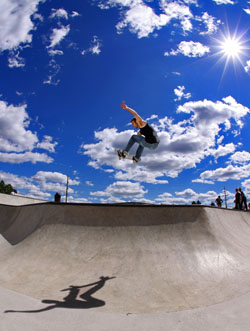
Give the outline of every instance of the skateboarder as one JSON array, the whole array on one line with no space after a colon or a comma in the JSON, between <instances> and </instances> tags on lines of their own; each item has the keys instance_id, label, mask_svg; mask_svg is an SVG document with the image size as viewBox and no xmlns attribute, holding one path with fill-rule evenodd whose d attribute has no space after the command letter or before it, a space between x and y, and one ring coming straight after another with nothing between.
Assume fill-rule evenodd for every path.
<instances>
[{"instance_id":1,"label":"skateboarder","mask_svg":"<svg viewBox=\"0 0 250 331\"><path fill-rule=\"evenodd\" d=\"M149 124L138 115L137 112L132 109L126 105L124 101L122 101L121 105L122 109L126 110L134 116L134 118L130 121L134 128L139 129L140 129L137 133L137 135L132 135L125 149L123 150L119 150L117 155L121 158L126 158L126 155L127 157L129 151L135 143L139 143L139 147L137 149L136 154L133 158L133 162L135 163L139 162L143 151L145 147L150 149L153 150L157 148L160 142L156 132L150 124Z\"/></svg>"}]
</instances>

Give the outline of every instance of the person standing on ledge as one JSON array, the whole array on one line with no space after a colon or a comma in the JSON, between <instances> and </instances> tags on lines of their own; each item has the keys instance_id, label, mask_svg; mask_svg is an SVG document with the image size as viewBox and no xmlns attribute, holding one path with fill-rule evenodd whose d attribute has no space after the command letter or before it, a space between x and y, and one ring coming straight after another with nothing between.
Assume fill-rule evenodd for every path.
<instances>
[{"instance_id":1,"label":"person standing on ledge","mask_svg":"<svg viewBox=\"0 0 250 331\"><path fill-rule=\"evenodd\" d=\"M239 187L240 199L240 210L245 210L243 209L243 205L244 203L244 207L247 212L248 207L247 206L247 199L244 193L241 188L242 187Z\"/></svg>"},{"instance_id":2,"label":"person standing on ledge","mask_svg":"<svg viewBox=\"0 0 250 331\"><path fill-rule=\"evenodd\" d=\"M223 201L219 195L216 200L215 200L218 207L221 208Z\"/></svg>"},{"instance_id":3,"label":"person standing on ledge","mask_svg":"<svg viewBox=\"0 0 250 331\"><path fill-rule=\"evenodd\" d=\"M134 128L139 129L140 129L137 133L137 135L132 135L127 145L124 150L118 150L118 156L122 158L126 158L126 155L127 157L129 151L135 143L138 143L139 145L136 152L135 156L133 158L133 162L136 163L140 161L142 153L145 147L150 149L153 150L157 148L160 142L160 141L156 132L153 127L144 120L138 115L136 111L127 106L123 100L121 104L122 109L126 110L134 116L131 122Z\"/></svg>"}]
</instances>

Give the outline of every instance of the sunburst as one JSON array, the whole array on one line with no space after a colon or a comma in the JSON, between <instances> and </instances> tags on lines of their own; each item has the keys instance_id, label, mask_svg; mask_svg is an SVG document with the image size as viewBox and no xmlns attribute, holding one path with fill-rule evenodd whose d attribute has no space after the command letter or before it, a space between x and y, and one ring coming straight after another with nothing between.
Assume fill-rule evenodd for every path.
<instances>
[{"instance_id":1,"label":"sunburst","mask_svg":"<svg viewBox=\"0 0 250 331\"><path fill-rule=\"evenodd\" d=\"M224 62L224 67L222 77L223 78L228 66L232 62L234 66L236 73L239 63L244 69L244 58L249 55L249 40L246 40L245 37L247 30L240 34L236 31L232 34L230 33L228 28L227 33L222 33L221 38L217 39L214 38L215 43L214 47L218 51L214 53L214 56L218 57L216 64Z\"/></svg>"},{"instance_id":2,"label":"sunburst","mask_svg":"<svg viewBox=\"0 0 250 331\"><path fill-rule=\"evenodd\" d=\"M242 54L244 48L239 38L238 39L230 36L226 38L222 41L220 46L221 50L221 53L228 58L235 58L239 59L241 54Z\"/></svg>"}]
</instances>

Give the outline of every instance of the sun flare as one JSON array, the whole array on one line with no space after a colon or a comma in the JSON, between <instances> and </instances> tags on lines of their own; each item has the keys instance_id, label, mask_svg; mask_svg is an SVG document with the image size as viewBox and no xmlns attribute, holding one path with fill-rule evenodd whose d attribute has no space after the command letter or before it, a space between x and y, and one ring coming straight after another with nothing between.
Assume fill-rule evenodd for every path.
<instances>
[{"instance_id":1,"label":"sun flare","mask_svg":"<svg viewBox=\"0 0 250 331\"><path fill-rule=\"evenodd\" d=\"M221 48L222 52L225 56L234 58L239 56L242 50L242 47L240 41L236 39L229 37L228 36L221 44Z\"/></svg>"},{"instance_id":2,"label":"sun flare","mask_svg":"<svg viewBox=\"0 0 250 331\"><path fill-rule=\"evenodd\" d=\"M241 70L240 67L245 70L245 63L246 57L249 57L250 49L250 42L249 44L250 39L245 37L248 30L241 30L240 34L237 28L234 32L230 32L229 27L227 27L225 31L220 31L219 36L217 37L212 37L213 43L214 41L213 47L214 51L213 55L216 59L214 66L221 66L222 70L221 81L222 81L224 76L228 69L234 68L235 74L239 70Z\"/></svg>"}]
</instances>

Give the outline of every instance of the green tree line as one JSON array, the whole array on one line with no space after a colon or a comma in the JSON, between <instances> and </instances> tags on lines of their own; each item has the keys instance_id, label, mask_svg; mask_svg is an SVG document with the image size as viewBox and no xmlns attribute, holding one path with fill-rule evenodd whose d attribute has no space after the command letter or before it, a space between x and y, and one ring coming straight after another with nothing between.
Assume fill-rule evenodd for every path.
<instances>
[{"instance_id":1,"label":"green tree line","mask_svg":"<svg viewBox=\"0 0 250 331\"><path fill-rule=\"evenodd\" d=\"M0 193L11 194L12 192L17 193L17 191L13 188L11 184L8 184L6 185L3 180L0 183Z\"/></svg>"}]
</instances>

